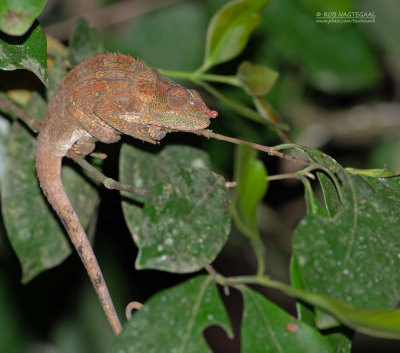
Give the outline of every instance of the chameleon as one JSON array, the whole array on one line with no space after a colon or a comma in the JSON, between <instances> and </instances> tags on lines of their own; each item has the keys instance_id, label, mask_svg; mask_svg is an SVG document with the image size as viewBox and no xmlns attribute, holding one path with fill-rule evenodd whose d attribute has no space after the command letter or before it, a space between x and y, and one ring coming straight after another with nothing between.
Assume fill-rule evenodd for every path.
<instances>
[{"instance_id":1,"label":"chameleon","mask_svg":"<svg viewBox=\"0 0 400 353\"><path fill-rule=\"evenodd\" d=\"M194 132L206 129L210 123L210 118L216 118L218 113L208 108L197 91L186 88L168 79L155 69L148 69L142 62L127 55L107 53L90 58L76 66L67 74L49 101L45 115L40 127L35 152L37 174L43 193L59 217L71 241L85 266L110 325L116 335L120 334L122 327L114 307L105 281L90 243L64 188L61 177L62 158L74 153L85 156L94 151L96 141L107 143L116 143L123 134L151 143L156 144L170 131Z\"/></svg>"}]
</instances>

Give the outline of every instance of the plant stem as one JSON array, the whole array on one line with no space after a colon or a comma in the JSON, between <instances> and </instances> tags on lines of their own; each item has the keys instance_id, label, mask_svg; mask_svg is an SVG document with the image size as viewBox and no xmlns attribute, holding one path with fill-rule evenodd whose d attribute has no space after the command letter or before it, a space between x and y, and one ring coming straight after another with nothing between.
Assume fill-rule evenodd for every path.
<instances>
[{"instance_id":1,"label":"plant stem","mask_svg":"<svg viewBox=\"0 0 400 353\"><path fill-rule=\"evenodd\" d=\"M189 72L160 69L157 70L164 75L170 77L190 80L191 81L196 82L199 80L228 84L237 87L241 87L241 82L233 75L227 76L229 75L204 74L206 73Z\"/></svg>"},{"instance_id":2,"label":"plant stem","mask_svg":"<svg viewBox=\"0 0 400 353\"><path fill-rule=\"evenodd\" d=\"M194 131L193 133L204 136L208 138L212 137L211 138L236 144L246 144L260 151L262 151L280 158L299 163L302 163L307 165L311 165L312 163L311 161L307 161L303 159L289 155L283 153L272 147L262 145L235 138L222 135L218 134L206 129L207 130Z\"/></svg>"},{"instance_id":3,"label":"plant stem","mask_svg":"<svg viewBox=\"0 0 400 353\"><path fill-rule=\"evenodd\" d=\"M143 189L139 189L130 185L124 184L106 176L94 167L83 158L75 153L71 151L67 152L67 157L71 158L75 162L88 172L92 176L98 181L102 184L108 189L112 189L129 192L138 195L146 197L149 195L149 191Z\"/></svg>"},{"instance_id":4,"label":"plant stem","mask_svg":"<svg viewBox=\"0 0 400 353\"><path fill-rule=\"evenodd\" d=\"M265 249L264 245L261 240L260 236L258 235L257 237L253 238L250 240L250 244L256 256L257 264L257 272L256 276L261 278L264 275L265 271Z\"/></svg>"},{"instance_id":5,"label":"plant stem","mask_svg":"<svg viewBox=\"0 0 400 353\"><path fill-rule=\"evenodd\" d=\"M288 179L298 179L299 177L298 172L293 172L295 173L285 173L273 175L266 177L266 180L271 181L281 180ZM228 188L232 188L237 186L237 182L235 181L229 181L231 182L226 182L225 185Z\"/></svg>"}]
</instances>

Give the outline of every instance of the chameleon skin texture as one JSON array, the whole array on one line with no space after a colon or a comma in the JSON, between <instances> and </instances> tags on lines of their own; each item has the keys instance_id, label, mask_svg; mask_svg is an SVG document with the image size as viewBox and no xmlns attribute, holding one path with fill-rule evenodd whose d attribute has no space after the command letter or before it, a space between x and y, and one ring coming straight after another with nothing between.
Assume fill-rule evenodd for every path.
<instances>
[{"instance_id":1,"label":"chameleon skin texture","mask_svg":"<svg viewBox=\"0 0 400 353\"><path fill-rule=\"evenodd\" d=\"M114 333L119 334L121 327L104 279L93 251L78 217L71 204L62 184L61 175L62 158L71 151L86 156L94 150L95 142L113 143L119 141L121 133L155 144L164 137L167 132L176 131L196 131L205 129L210 125L210 118L215 118L218 113L209 109L196 91L184 88L168 79L153 69L148 69L139 61L123 54L102 54L84 61L69 72L54 94L50 101L39 132L36 150L36 169L40 184L44 194L61 220L71 240L87 270Z\"/></svg>"}]
</instances>

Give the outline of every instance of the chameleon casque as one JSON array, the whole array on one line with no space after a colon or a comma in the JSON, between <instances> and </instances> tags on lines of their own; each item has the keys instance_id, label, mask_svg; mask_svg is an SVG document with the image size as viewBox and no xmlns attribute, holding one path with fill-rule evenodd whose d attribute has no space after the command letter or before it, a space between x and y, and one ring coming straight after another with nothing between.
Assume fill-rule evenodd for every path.
<instances>
[{"instance_id":1,"label":"chameleon casque","mask_svg":"<svg viewBox=\"0 0 400 353\"><path fill-rule=\"evenodd\" d=\"M102 54L86 60L68 73L49 102L45 116L40 128L36 150L36 166L38 178L44 194L58 215L87 270L114 333L119 334L121 327L104 279L89 241L76 213L73 208L62 184L61 175L62 158L72 151L81 155L88 155L94 150L95 142L113 143L119 140L122 133L150 143L158 143L168 132L179 131L198 131L208 127L211 119L217 116L217 112L209 109L195 90L185 88L171 81L154 69L148 69L140 62L129 56L118 54Z\"/></svg>"}]
</instances>

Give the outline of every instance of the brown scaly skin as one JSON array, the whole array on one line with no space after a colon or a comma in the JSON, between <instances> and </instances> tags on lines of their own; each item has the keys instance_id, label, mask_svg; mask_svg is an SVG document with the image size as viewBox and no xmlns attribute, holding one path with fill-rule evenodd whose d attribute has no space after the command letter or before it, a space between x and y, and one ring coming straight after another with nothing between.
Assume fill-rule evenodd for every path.
<instances>
[{"instance_id":1,"label":"brown scaly skin","mask_svg":"<svg viewBox=\"0 0 400 353\"><path fill-rule=\"evenodd\" d=\"M36 150L36 164L37 174L44 194L60 218L87 270L112 329L118 335L122 329L105 282L93 251L78 217L73 208L64 189L61 178L61 160L71 150L82 155L87 155L93 151L95 141L110 143L117 142L123 133L145 141L156 143L164 137L167 132L176 131L193 131L202 130L209 126L209 119L217 116L217 112L209 110L197 92L178 85L161 75L158 71L146 69L144 65L131 57L120 54L104 54L88 59L69 72L51 99L39 132Z\"/></svg>"}]
</instances>

